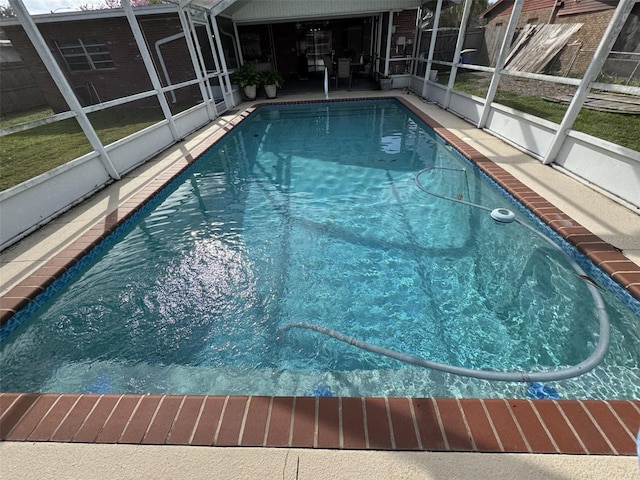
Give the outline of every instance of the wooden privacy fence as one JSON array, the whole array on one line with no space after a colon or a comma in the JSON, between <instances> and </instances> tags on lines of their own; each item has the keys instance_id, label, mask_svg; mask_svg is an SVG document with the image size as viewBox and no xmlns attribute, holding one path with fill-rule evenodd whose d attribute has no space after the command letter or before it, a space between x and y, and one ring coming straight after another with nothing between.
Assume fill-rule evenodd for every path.
<instances>
[{"instance_id":1,"label":"wooden privacy fence","mask_svg":"<svg viewBox=\"0 0 640 480\"><path fill-rule=\"evenodd\" d=\"M459 29L457 28L443 28L438 30L433 60L445 61L452 62L453 60ZM463 49L473 49L480 53L484 51L485 35L485 30L482 26L477 28L470 29L466 32ZM424 58L426 58L426 53L429 49L430 42L433 31L429 29L422 37L419 52L425 54Z\"/></svg>"},{"instance_id":2,"label":"wooden privacy fence","mask_svg":"<svg viewBox=\"0 0 640 480\"><path fill-rule=\"evenodd\" d=\"M9 63L3 63L0 69L0 112L2 115L43 105L46 105L46 101L37 86L33 78L22 62L11 62Z\"/></svg>"}]
</instances>

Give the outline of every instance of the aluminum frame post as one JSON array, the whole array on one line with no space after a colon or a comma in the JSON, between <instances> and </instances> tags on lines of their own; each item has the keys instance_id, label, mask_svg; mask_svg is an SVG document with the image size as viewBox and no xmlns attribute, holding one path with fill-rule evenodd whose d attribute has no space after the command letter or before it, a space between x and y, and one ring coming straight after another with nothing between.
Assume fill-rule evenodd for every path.
<instances>
[{"instance_id":1,"label":"aluminum frame post","mask_svg":"<svg viewBox=\"0 0 640 480\"><path fill-rule=\"evenodd\" d=\"M516 0L514 4L512 12L496 63L494 70L486 96L484 105L476 128L483 128L486 124L490 110L492 104L499 84L501 72L504 67L506 59L511 47L511 40L515 31L518 20L523 6L524 0Z\"/></svg>"},{"instance_id":2,"label":"aluminum frame post","mask_svg":"<svg viewBox=\"0 0 640 480\"><path fill-rule=\"evenodd\" d=\"M162 90L162 86L156 71L150 54L129 0L121 0L121 4L126 16L135 39L143 61L152 84L153 88L157 93L157 97L166 120L167 120L170 130L175 141L180 141L182 137L178 132L169 106L166 98Z\"/></svg>"},{"instance_id":3,"label":"aluminum frame post","mask_svg":"<svg viewBox=\"0 0 640 480\"><path fill-rule=\"evenodd\" d=\"M378 24L376 30L376 54L377 58L375 60L375 71L379 73L384 73L380 71L380 62L382 58L381 54L382 38L382 28L384 21L384 13L380 13L378 16Z\"/></svg>"},{"instance_id":4,"label":"aluminum frame post","mask_svg":"<svg viewBox=\"0 0 640 480\"><path fill-rule=\"evenodd\" d=\"M219 55L224 55L222 50L217 49L213 41L214 35L210 21L216 17L211 15L206 15L205 18L204 24L207 34L207 38L214 63L214 66L221 89L224 99L224 90L220 81L222 74L222 70ZM216 119L219 115L215 102L215 98L212 94L211 104ZM203 66L205 66L204 60L204 56L201 51L201 47L198 39L198 50ZM211 83L207 71L205 78L208 88L211 88Z\"/></svg>"},{"instance_id":5,"label":"aluminum frame post","mask_svg":"<svg viewBox=\"0 0 640 480\"><path fill-rule=\"evenodd\" d=\"M223 91L225 106L229 109L235 106L236 104L233 98L233 90L225 57L219 28L218 27L216 18L213 14L209 16L213 31L213 37L215 41L216 48L219 53L220 64L220 70L221 76L218 77L222 87L223 81L226 87ZM234 39L235 43L237 39L237 30ZM241 49L238 43L238 51L242 50Z\"/></svg>"},{"instance_id":6,"label":"aluminum frame post","mask_svg":"<svg viewBox=\"0 0 640 480\"><path fill-rule=\"evenodd\" d=\"M392 33L394 11L390 9L389 14L389 19L387 27L387 36L385 56L384 73L385 77L389 75L390 54L391 46L391 40L393 32Z\"/></svg>"},{"instance_id":7,"label":"aluminum frame post","mask_svg":"<svg viewBox=\"0 0 640 480\"><path fill-rule=\"evenodd\" d=\"M372 65L373 66L375 48L373 40L375 37L375 32L376 28L375 23L375 18L376 18L373 14L370 18L369 16L371 22L370 33L370 39L373 39L370 43L369 52L369 56L371 57Z\"/></svg>"},{"instance_id":8,"label":"aluminum frame post","mask_svg":"<svg viewBox=\"0 0 640 480\"><path fill-rule=\"evenodd\" d=\"M202 72L205 64L202 55L198 37L195 34L196 30L194 21L190 14L186 15L184 9L180 8L178 12L181 25L184 32L187 45L190 57L198 83L203 101L205 104L209 119L212 120L217 117L215 108L211 109L211 103L209 97L210 93L210 85L207 78Z\"/></svg>"},{"instance_id":9,"label":"aluminum frame post","mask_svg":"<svg viewBox=\"0 0 640 480\"><path fill-rule=\"evenodd\" d=\"M443 108L448 109L450 102L452 89L455 83L460 57L466 34L467 24L471 9L472 0L465 0L465 4L462 17L455 49L452 67L443 104Z\"/></svg>"},{"instance_id":10,"label":"aluminum frame post","mask_svg":"<svg viewBox=\"0 0 640 480\"><path fill-rule=\"evenodd\" d=\"M433 60L433 56L437 39L439 22L442 6L443 0L437 0L436 9L433 19L434 17L432 32L427 60L427 62L421 95L424 98L426 98L428 81L430 74Z\"/></svg>"},{"instance_id":11,"label":"aluminum frame post","mask_svg":"<svg viewBox=\"0 0 640 480\"><path fill-rule=\"evenodd\" d=\"M329 98L328 91L329 80L328 75L328 69L325 65L324 72L324 77L323 84L325 99L327 99Z\"/></svg>"},{"instance_id":12,"label":"aluminum frame post","mask_svg":"<svg viewBox=\"0 0 640 480\"><path fill-rule=\"evenodd\" d=\"M416 58L418 51L419 41L421 32L416 24L414 33L412 50L411 51L411 64L410 73L412 76L417 74L417 63Z\"/></svg>"},{"instance_id":13,"label":"aluminum frame post","mask_svg":"<svg viewBox=\"0 0 640 480\"><path fill-rule=\"evenodd\" d=\"M415 42L413 54L414 60L414 69L412 73L413 75L418 76L419 74L419 69L420 61L419 63L420 47L422 40L423 32L421 28L421 21L423 14L423 10L421 7L418 11L418 17L416 21L416 27Z\"/></svg>"},{"instance_id":14,"label":"aluminum frame post","mask_svg":"<svg viewBox=\"0 0 640 480\"><path fill-rule=\"evenodd\" d=\"M61 69L51 52L35 23L21 0L8 0L13 8L19 21L58 88L78 122L94 151L98 153L104 168L112 179L119 180L121 176L112 162L102 142L96 132L88 117Z\"/></svg>"},{"instance_id":15,"label":"aluminum frame post","mask_svg":"<svg viewBox=\"0 0 640 480\"><path fill-rule=\"evenodd\" d=\"M241 43L238 30L237 25L234 21L233 23L233 27L234 31L235 39L236 42L239 47L238 52L239 56L238 61L239 59L239 65L243 65L244 63L244 59L242 51Z\"/></svg>"},{"instance_id":16,"label":"aluminum frame post","mask_svg":"<svg viewBox=\"0 0 640 480\"><path fill-rule=\"evenodd\" d=\"M576 92L573 97L551 143L549 149L542 162L544 164L548 164L554 161L563 145L567 136L567 132L571 129L584 103L591 88L591 83L595 81L601 70L630 13L636 2L635 0L622 0L619 3L602 37L600 42Z\"/></svg>"}]
</instances>

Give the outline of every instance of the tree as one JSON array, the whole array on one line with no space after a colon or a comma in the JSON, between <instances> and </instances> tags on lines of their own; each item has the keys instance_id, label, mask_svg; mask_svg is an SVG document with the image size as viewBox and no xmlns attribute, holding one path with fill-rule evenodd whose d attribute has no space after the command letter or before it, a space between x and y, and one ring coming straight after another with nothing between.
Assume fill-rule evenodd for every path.
<instances>
[{"instance_id":1,"label":"tree","mask_svg":"<svg viewBox=\"0 0 640 480\"><path fill-rule=\"evenodd\" d=\"M441 10L438 26L441 28L451 27L456 28L460 26L464 10L465 2L461 2L458 4L449 3L446 7ZM468 28L472 28L481 25L483 22L479 15L488 8L489 1L485 0L473 0L468 22ZM428 25L432 25L434 20L430 17L426 18Z\"/></svg>"},{"instance_id":2,"label":"tree","mask_svg":"<svg viewBox=\"0 0 640 480\"><path fill-rule=\"evenodd\" d=\"M85 4L78 7L79 9L83 11L101 9L112 9L121 8L121 0L104 0L104 3L98 4ZM130 0L131 7L141 7L149 5L156 5L164 3L162 0Z\"/></svg>"},{"instance_id":3,"label":"tree","mask_svg":"<svg viewBox=\"0 0 640 480\"><path fill-rule=\"evenodd\" d=\"M11 18L16 17L16 15L12 7L13 6L7 5L9 6L0 5L0 19L5 18Z\"/></svg>"}]
</instances>

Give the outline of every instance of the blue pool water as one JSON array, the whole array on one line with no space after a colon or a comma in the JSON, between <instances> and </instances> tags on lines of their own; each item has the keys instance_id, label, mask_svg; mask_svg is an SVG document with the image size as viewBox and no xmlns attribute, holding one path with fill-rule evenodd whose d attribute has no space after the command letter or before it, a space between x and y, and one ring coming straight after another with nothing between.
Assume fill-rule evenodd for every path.
<instances>
[{"instance_id":1,"label":"blue pool water","mask_svg":"<svg viewBox=\"0 0 640 480\"><path fill-rule=\"evenodd\" d=\"M497 224L486 212L425 194L416 187L413 176L424 167L439 167L420 177L423 185L435 193L491 207L508 207L523 221L529 216L398 103L369 101L259 108L75 269L5 327L0 356L0 385L4 391L96 392L284 395L526 397L527 384L483 381L419 368L355 348L311 331L281 328L296 321L314 323L378 345L443 363L490 370L540 371L575 365L590 355L598 340L598 322L592 297L563 254L521 224ZM580 378L555 382L545 390L558 392L562 398L640 398L640 318L630 310L638 305L618 292L603 292L613 337L603 364Z\"/></svg>"}]
</instances>

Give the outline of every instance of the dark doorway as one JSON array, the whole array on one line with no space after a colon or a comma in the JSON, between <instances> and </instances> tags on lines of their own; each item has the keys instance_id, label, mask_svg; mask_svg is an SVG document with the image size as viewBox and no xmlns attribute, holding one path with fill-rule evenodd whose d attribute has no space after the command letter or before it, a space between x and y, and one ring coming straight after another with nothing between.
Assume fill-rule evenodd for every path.
<instances>
[{"instance_id":1,"label":"dark doorway","mask_svg":"<svg viewBox=\"0 0 640 480\"><path fill-rule=\"evenodd\" d=\"M362 57L369 57L371 53L371 17L332 20L238 26L244 62L270 63L272 67L278 69L286 80L302 80L322 77L324 70L323 55L331 55L335 58L348 57L358 62Z\"/></svg>"}]
</instances>

